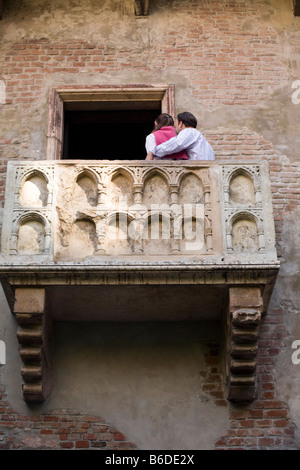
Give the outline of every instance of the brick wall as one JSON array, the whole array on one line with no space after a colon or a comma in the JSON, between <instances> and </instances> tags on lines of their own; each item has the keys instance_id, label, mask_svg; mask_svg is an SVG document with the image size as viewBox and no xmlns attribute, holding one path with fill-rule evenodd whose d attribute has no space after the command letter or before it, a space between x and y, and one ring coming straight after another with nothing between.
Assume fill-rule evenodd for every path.
<instances>
[{"instance_id":1,"label":"brick wall","mask_svg":"<svg viewBox=\"0 0 300 470\"><path fill-rule=\"evenodd\" d=\"M30 120L41 127L40 132L45 136L47 132L47 111L49 87L69 84L110 84L112 76L116 83L124 76L126 82L131 75L130 83L147 80L151 82L172 81L179 92L183 79L185 92L193 107L208 112L217 110L223 106L228 107L228 114L236 107L254 107L269 99L276 90L291 84L288 69L279 52L281 45L277 30L261 18L262 0L234 1L224 4L218 0L204 2L173 2L173 7L162 8L161 15L170 9L167 29L164 23L160 24L156 35L155 28L150 41L143 43L129 39L117 45L111 41L88 39L71 39L67 37L63 40L43 37L13 41L3 40L0 62L0 76L6 84L6 105L2 108L4 119L6 111L10 120L18 131L13 137L0 136L0 149L6 158L37 158L31 138L32 130L25 116L30 112ZM36 107L43 108L43 120L37 120ZM39 156L46 154L44 143ZM171 16L175 24L169 21ZM180 27L183 22L186 28Z\"/></svg>"},{"instance_id":2,"label":"brick wall","mask_svg":"<svg viewBox=\"0 0 300 470\"><path fill-rule=\"evenodd\" d=\"M134 444L128 441L124 435L114 427L106 423L102 418L84 415L71 410L58 410L50 413L39 415L21 415L11 408L3 387L0 387L0 450L24 450L28 449L49 450L53 449L80 450L96 449L103 450L131 450L137 448Z\"/></svg>"},{"instance_id":3,"label":"brick wall","mask_svg":"<svg viewBox=\"0 0 300 470\"><path fill-rule=\"evenodd\" d=\"M263 317L259 333L257 366L258 394L257 399L252 403L247 405L230 403L225 400L224 383L222 372L222 349L219 343L211 339L206 341L206 353L205 357L207 368L203 375L204 382L202 388L204 399L212 400L217 407L227 407L230 420L230 425L226 433L215 442L215 450L226 450L230 449L241 450L258 450L297 449L294 438L295 426L289 414L287 404L278 399L276 389L276 362L278 355L283 348L288 337L288 332L284 323L284 310L280 308L269 309L268 314Z\"/></svg>"},{"instance_id":4,"label":"brick wall","mask_svg":"<svg viewBox=\"0 0 300 470\"><path fill-rule=\"evenodd\" d=\"M260 329L260 334L257 367L258 389L258 399L246 406L229 405L230 427L226 435L220 437L214 446L220 450L232 449L243 450L257 450L296 449L294 438L295 426L290 416L287 405L278 399L276 391L276 361L280 350L284 348L288 333L284 324L284 310L275 308L269 310L267 315L263 317Z\"/></svg>"},{"instance_id":5,"label":"brick wall","mask_svg":"<svg viewBox=\"0 0 300 470\"><path fill-rule=\"evenodd\" d=\"M2 381L1 368L0 370L0 450L22 450L26 449L47 450L86 450L90 449L99 450L131 450L138 449L135 443L129 441L123 433L100 417L86 415L70 409L60 409L38 414L35 406L35 413L20 414L11 407L5 388L1 385ZM204 349L204 357L206 368L200 372L202 386L199 392L199 399L204 403L212 403L218 407L226 408L228 404L225 399L224 378L222 371L222 349L219 341L215 334L200 335L199 339Z\"/></svg>"},{"instance_id":6,"label":"brick wall","mask_svg":"<svg viewBox=\"0 0 300 470\"><path fill-rule=\"evenodd\" d=\"M258 398L249 406L243 406L229 405L230 427L227 434L221 437L216 443L216 449L254 449L258 450L291 449L298 448L294 441L295 425L289 411L287 404L278 399L278 395L276 387L276 363L279 353L287 347L290 332L287 329L285 318L288 312L284 307L280 308L269 308L267 315L263 317L259 335L258 364L257 372L258 384ZM263 159L268 161L270 174L277 252L280 260L282 259L284 247L282 239L283 224L288 216L293 214L300 206L300 189L298 184L300 176L300 166L298 162L291 162L262 137L246 128L239 129L218 129L208 134L209 139L216 150L216 157L225 161Z\"/></svg>"}]
</instances>

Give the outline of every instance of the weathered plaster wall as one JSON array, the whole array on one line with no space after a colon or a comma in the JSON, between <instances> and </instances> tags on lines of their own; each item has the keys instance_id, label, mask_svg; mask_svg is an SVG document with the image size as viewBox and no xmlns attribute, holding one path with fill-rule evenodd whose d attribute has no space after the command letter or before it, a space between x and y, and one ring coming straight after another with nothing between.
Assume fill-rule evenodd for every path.
<instances>
[{"instance_id":1,"label":"weathered plaster wall","mask_svg":"<svg viewBox=\"0 0 300 470\"><path fill-rule=\"evenodd\" d=\"M277 366L277 388L280 396L289 406L296 425L296 434L297 442L300 443L300 396L299 392L300 388L300 363L293 364L292 356L296 351L293 342L300 339L300 323L299 319L300 307L300 300L299 296L300 286L300 275L299 271L300 261L299 251L300 247L299 226L300 216L299 207L291 214L287 214L283 221L282 244L283 244L282 265L273 298L273 304L283 310L285 314L285 323L290 336L287 338L286 347L280 354ZM299 349L299 342L296 347ZM296 359L300 357L298 354Z\"/></svg>"},{"instance_id":2,"label":"weathered plaster wall","mask_svg":"<svg viewBox=\"0 0 300 470\"><path fill-rule=\"evenodd\" d=\"M129 439L142 449L212 449L217 438L228 428L228 415L225 407L216 405L213 397L203 390L207 377L207 366L205 358L207 347L203 338L209 337L213 340L210 329L200 324L135 324L110 324L72 327L65 325L58 329L56 360L58 366L55 378L57 386L48 404L48 408L67 407L78 408L86 413L97 415L100 407L102 415L111 423L115 423ZM72 336L72 341L66 345L65 336ZM90 370L94 371L91 378Z\"/></svg>"},{"instance_id":3,"label":"weathered plaster wall","mask_svg":"<svg viewBox=\"0 0 300 470\"><path fill-rule=\"evenodd\" d=\"M132 322L126 323L57 323L54 330L54 387L50 398L42 405L28 406L22 399L20 365L15 324L4 301L1 305L1 328L7 344L7 366L3 367L2 375L11 409L10 413L16 413L16 423L19 415L38 416L58 410L74 410L85 415L100 417L123 432L127 439L142 449L192 449L196 448L211 449L218 438L228 429L229 421L222 390L222 377L220 373L220 362L217 352L220 332L215 324L205 325L193 322L157 323ZM45 447L51 447L51 442L44 442ZM209 377L215 368L215 377ZM212 364L207 363L209 357Z\"/></svg>"},{"instance_id":4,"label":"weathered plaster wall","mask_svg":"<svg viewBox=\"0 0 300 470\"><path fill-rule=\"evenodd\" d=\"M292 341L300 339L299 300L299 202L300 150L299 134L300 112L300 52L299 47L300 19L292 16L292 0L235 0L228 2L217 0L190 1L186 0L152 0L148 19L135 18L133 2L129 0L90 0L83 3L78 1L10 0L0 23L0 169L1 201L3 201L6 165L8 159L46 159L49 90L52 86L75 85L102 85L132 83L175 83L176 111L191 110L199 119L199 127L212 143L218 160L267 159L270 165L276 232L281 265L270 308L277 315L282 314L283 321L268 331L266 321L261 358L260 372L271 376L269 390L261 391L261 398L278 399L287 405L290 419L296 424L296 441L300 442L300 407L299 402L300 366L292 363ZM178 446L213 447L213 442L225 432L228 416L235 419L236 436L243 436L237 423L240 416L233 411L217 408L210 398L206 404L195 396L203 383L193 376L191 387L193 394L182 383L175 391L165 390L159 378L157 355L152 379L162 393L163 401L158 405L144 384L139 383L137 375L133 377L138 393L138 401L132 401L125 410L121 399L132 400L132 377L126 378L124 396L117 389L120 356L115 352L107 360L114 372L115 383L107 383L111 396L102 396L100 414L105 413L108 420L123 428L140 447L159 446L161 435L157 428L175 428L186 410L192 419L172 436ZM93 390L90 384L84 389L87 379L84 364L87 358L92 361L91 348L84 342L93 333L86 331L82 337L77 334L66 343L62 343L63 329L57 332L57 389L48 407L68 407L65 391L70 392L71 407L80 407L84 394L88 392L89 406L83 411L97 414L98 403L96 399L103 376L98 375ZM21 413L31 413L22 402L19 378L15 371L20 371L14 321L8 312L6 302L2 296L0 336L8 344L7 364L0 369L8 401ZM197 343L195 357L188 343L196 338L187 325L185 353L183 357L177 342L181 335L175 331L174 340L169 349L164 349L165 366L168 370L173 352L187 371L202 372L203 354L201 343ZM263 423L248 431L252 441L223 442L224 445L281 446L283 441L256 441ZM207 418L211 417L208 437L200 436L198 441L190 438L201 420L201 412ZM141 353L139 367L152 360L151 347ZM182 393L189 398L199 414L195 418L188 401L182 401ZM151 415L151 428L144 430L142 417ZM130 349L122 363L128 368L132 365ZM164 341L153 329L160 347L167 348ZM130 335L128 329L122 347L130 344ZM70 359L76 350L79 369ZM122 329L109 330L108 338L118 334ZM81 396L71 392L76 385L81 387ZM94 344L97 354L104 354L100 344ZM108 382L108 370L101 369ZM170 381L176 377L176 368L170 376ZM81 356L76 345L84 346Z\"/></svg>"}]
</instances>

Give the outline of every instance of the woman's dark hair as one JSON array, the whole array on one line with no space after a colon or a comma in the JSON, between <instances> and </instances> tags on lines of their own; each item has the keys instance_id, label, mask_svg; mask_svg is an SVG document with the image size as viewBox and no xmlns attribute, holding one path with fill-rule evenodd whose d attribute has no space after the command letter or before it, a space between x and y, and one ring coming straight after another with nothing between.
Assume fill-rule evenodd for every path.
<instances>
[{"instance_id":1,"label":"woman's dark hair","mask_svg":"<svg viewBox=\"0 0 300 470\"><path fill-rule=\"evenodd\" d=\"M189 112L182 112L177 115L177 118L178 122L182 122L186 127L191 127L196 128L197 126L197 120L195 116Z\"/></svg>"},{"instance_id":2,"label":"woman's dark hair","mask_svg":"<svg viewBox=\"0 0 300 470\"><path fill-rule=\"evenodd\" d=\"M163 127L168 126L174 126L174 120L171 115L170 115L166 113L161 113L155 120L155 126L153 130L153 132L158 130Z\"/></svg>"}]
</instances>

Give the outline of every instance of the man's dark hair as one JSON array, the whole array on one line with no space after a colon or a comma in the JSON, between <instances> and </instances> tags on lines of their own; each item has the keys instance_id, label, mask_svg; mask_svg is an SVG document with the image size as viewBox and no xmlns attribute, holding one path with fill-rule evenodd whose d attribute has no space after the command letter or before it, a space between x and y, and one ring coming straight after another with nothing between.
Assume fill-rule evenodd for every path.
<instances>
[{"instance_id":1,"label":"man's dark hair","mask_svg":"<svg viewBox=\"0 0 300 470\"><path fill-rule=\"evenodd\" d=\"M178 122L182 122L186 127L191 127L196 128L197 124L197 120L195 116L189 112L182 112L177 115Z\"/></svg>"}]
</instances>

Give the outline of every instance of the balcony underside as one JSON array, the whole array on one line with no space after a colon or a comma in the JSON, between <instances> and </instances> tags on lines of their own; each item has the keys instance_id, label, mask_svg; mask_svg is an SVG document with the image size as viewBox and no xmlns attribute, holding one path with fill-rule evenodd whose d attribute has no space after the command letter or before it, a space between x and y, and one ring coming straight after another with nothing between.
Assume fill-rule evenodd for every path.
<instances>
[{"instance_id":1,"label":"balcony underside","mask_svg":"<svg viewBox=\"0 0 300 470\"><path fill-rule=\"evenodd\" d=\"M149 13L149 4L151 0L134 0L134 7L135 15L138 17L144 17L148 15ZM294 12L295 16L299 16L300 14L300 0L293 0L294 8ZM0 20L2 17L5 5L10 1L8 0L0 0Z\"/></svg>"},{"instance_id":2,"label":"balcony underside","mask_svg":"<svg viewBox=\"0 0 300 470\"><path fill-rule=\"evenodd\" d=\"M2 265L0 269L0 278L12 311L14 312L15 290L21 288L40 288L45 289L48 313L54 321L208 321L221 318L228 307L229 291L231 287L258 287L262 294L262 314L266 313L278 271L280 265L259 266L194 266L185 269L181 266L163 268L139 266L123 268L90 266L88 270L84 267L70 266L58 269L54 267L32 267L16 266L8 268Z\"/></svg>"}]
</instances>

